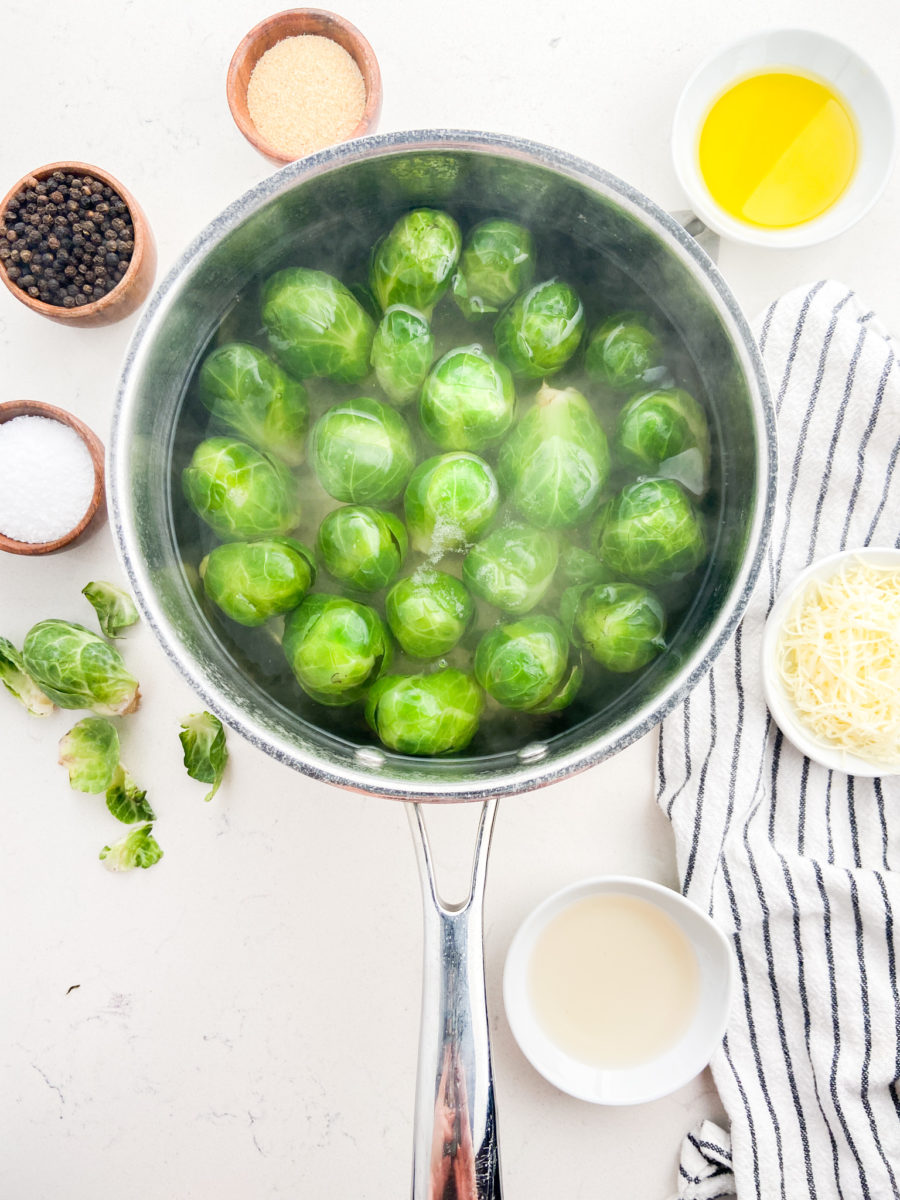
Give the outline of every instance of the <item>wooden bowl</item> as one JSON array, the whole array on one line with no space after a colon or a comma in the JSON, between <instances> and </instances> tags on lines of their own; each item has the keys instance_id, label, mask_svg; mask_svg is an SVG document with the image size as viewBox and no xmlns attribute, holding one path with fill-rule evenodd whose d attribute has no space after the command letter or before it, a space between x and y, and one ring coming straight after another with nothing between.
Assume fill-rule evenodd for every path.
<instances>
[{"instance_id":1,"label":"wooden bowl","mask_svg":"<svg viewBox=\"0 0 900 1200\"><path fill-rule=\"evenodd\" d=\"M250 116L247 103L247 90L252 71L263 54L285 38L304 35L315 35L329 38L344 48L356 63L363 77L366 97L365 107L359 123L342 141L360 137L375 130L382 103L382 85L378 62L372 47L355 26L336 14L318 9L291 9L267 18L251 29L234 52L228 71L226 85L228 103L237 126L250 143L269 160L279 165L293 161L300 156L284 153L260 137Z\"/></svg>"},{"instance_id":2,"label":"wooden bowl","mask_svg":"<svg viewBox=\"0 0 900 1200\"><path fill-rule=\"evenodd\" d=\"M92 327L111 324L134 312L148 296L154 281L157 259L156 246L147 218L130 192L113 176L98 167L78 161L61 161L42 166L17 181L5 196L0 207L0 223L8 208L10 200L20 191L60 170L77 175L89 175L107 185L120 196L127 206L134 228L134 247L129 265L124 276L114 288L101 298L79 307L66 308L31 297L8 278L4 265L0 261L0 278L14 296L34 312L64 325Z\"/></svg>"},{"instance_id":3,"label":"wooden bowl","mask_svg":"<svg viewBox=\"0 0 900 1200\"><path fill-rule=\"evenodd\" d=\"M104 447L100 440L90 428L70 413L57 407L37 401L22 400L0 404L0 424L20 416L40 416L53 419L72 428L81 438L90 453L94 471L94 489L87 509L77 524L63 536L53 541L36 543L18 541L0 532L0 551L30 556L48 554L68 547L84 534L90 525L98 521L105 511L104 472Z\"/></svg>"}]
</instances>

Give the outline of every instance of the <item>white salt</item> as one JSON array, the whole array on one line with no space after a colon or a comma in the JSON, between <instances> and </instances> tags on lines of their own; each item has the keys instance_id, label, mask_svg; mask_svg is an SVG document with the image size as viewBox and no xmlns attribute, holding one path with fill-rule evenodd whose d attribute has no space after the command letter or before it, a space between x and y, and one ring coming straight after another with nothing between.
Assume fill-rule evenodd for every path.
<instances>
[{"instance_id":1,"label":"white salt","mask_svg":"<svg viewBox=\"0 0 900 1200\"><path fill-rule=\"evenodd\" d=\"M28 543L50 542L61 538L79 523L90 505L95 483L94 468L90 453L80 436L68 425L48 417L25 415L0 423L0 532L15 540Z\"/></svg>"}]
</instances>

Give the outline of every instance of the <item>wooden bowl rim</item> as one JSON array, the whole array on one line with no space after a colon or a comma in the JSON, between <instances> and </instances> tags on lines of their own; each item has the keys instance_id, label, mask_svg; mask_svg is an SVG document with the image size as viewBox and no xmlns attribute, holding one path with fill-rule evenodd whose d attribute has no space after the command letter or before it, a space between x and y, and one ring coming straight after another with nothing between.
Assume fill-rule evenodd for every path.
<instances>
[{"instance_id":1,"label":"wooden bowl rim","mask_svg":"<svg viewBox=\"0 0 900 1200\"><path fill-rule=\"evenodd\" d=\"M134 230L134 246L129 264L124 275L114 288L99 299L74 309L50 304L30 296L7 277L5 266L0 262L0 276L11 293L20 301L37 313L62 322L78 322L99 314L119 303L141 269L149 240L149 227L146 217L131 192L112 174L97 166L76 160L65 160L43 165L27 173L11 187L0 203L0 220L7 210L10 200L20 191L28 187L32 180L41 181L58 169L77 175L91 175L112 188L126 204Z\"/></svg>"},{"instance_id":2,"label":"wooden bowl rim","mask_svg":"<svg viewBox=\"0 0 900 1200\"><path fill-rule=\"evenodd\" d=\"M49 417L75 430L85 444L91 457L94 473L94 487L88 507L81 519L73 528L61 537L52 541L35 543L18 541L0 532L0 551L32 556L50 553L72 544L87 528L98 512L104 497L105 471L104 466L105 452L103 444L91 428L67 410L39 401L19 400L0 403L0 424L24 415Z\"/></svg>"},{"instance_id":3,"label":"wooden bowl rim","mask_svg":"<svg viewBox=\"0 0 900 1200\"><path fill-rule=\"evenodd\" d=\"M233 119L244 137L264 156L279 164L287 164L303 157L284 153L260 136L246 109L246 92L238 87L238 75L242 66L249 61L255 66L266 50L258 49L260 37L281 26L285 30L281 38L303 35L310 20L321 21L342 31L351 45L341 47L348 51L362 74L366 95L365 107L359 122L342 141L348 141L362 136L370 131L379 114L382 100L382 84L379 63L372 46L358 28L345 18L331 11L317 8L300 8L284 10L260 21L246 34L235 50L229 65L226 81L226 95ZM318 30L317 34L338 41L328 33Z\"/></svg>"}]
</instances>

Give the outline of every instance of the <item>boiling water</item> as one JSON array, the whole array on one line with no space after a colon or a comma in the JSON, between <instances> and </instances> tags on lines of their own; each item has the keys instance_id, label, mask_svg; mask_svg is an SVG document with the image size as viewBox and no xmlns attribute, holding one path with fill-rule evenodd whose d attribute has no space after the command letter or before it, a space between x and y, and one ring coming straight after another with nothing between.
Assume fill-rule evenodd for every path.
<instances>
[{"instance_id":1,"label":"boiling water","mask_svg":"<svg viewBox=\"0 0 900 1200\"><path fill-rule=\"evenodd\" d=\"M565 908L548 923L537 939L529 966L528 986L535 1017L547 1036L564 1052L588 1065L609 1068L625 1068L651 1060L668 1050L686 1030L696 1010L699 990L699 969L694 949L675 921L653 904L640 898L620 893L608 893L584 897Z\"/></svg>"}]
</instances>

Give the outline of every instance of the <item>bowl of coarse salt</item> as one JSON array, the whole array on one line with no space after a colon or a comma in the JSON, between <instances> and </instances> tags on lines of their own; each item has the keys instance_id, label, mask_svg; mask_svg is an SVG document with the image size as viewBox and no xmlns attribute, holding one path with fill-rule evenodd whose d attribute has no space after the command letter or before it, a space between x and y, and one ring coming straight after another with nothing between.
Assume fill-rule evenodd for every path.
<instances>
[{"instance_id":1,"label":"bowl of coarse salt","mask_svg":"<svg viewBox=\"0 0 900 1200\"><path fill-rule=\"evenodd\" d=\"M54 406L35 401L14 401L0 404L0 551L24 555L48 554L67 547L81 537L103 510L104 488L104 447L92 430L72 414Z\"/></svg>"}]
</instances>

